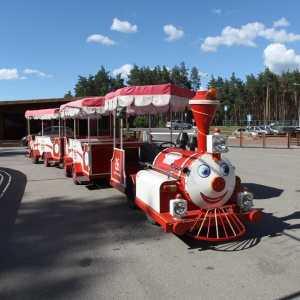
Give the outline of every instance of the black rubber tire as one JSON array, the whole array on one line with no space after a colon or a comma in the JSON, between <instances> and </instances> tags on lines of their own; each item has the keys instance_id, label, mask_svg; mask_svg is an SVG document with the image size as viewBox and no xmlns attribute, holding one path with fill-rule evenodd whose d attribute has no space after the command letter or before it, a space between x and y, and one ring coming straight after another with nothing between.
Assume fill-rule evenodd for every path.
<instances>
[{"instance_id":1,"label":"black rubber tire","mask_svg":"<svg viewBox=\"0 0 300 300\"><path fill-rule=\"evenodd\" d=\"M45 167L49 167L50 166L48 158L46 154L44 154L43 161L44 161L44 165Z\"/></svg>"},{"instance_id":2,"label":"black rubber tire","mask_svg":"<svg viewBox=\"0 0 300 300\"><path fill-rule=\"evenodd\" d=\"M31 153L31 159L33 164L37 164L39 160L35 155L33 151Z\"/></svg>"},{"instance_id":3,"label":"black rubber tire","mask_svg":"<svg viewBox=\"0 0 300 300\"><path fill-rule=\"evenodd\" d=\"M137 206L135 203L135 195L134 186L131 178L128 176L126 179L126 192L127 204L130 208L134 209L138 207Z\"/></svg>"},{"instance_id":4,"label":"black rubber tire","mask_svg":"<svg viewBox=\"0 0 300 300\"><path fill-rule=\"evenodd\" d=\"M66 163L67 162L63 161L63 169L65 177L72 177L72 170L66 168Z\"/></svg>"},{"instance_id":5,"label":"black rubber tire","mask_svg":"<svg viewBox=\"0 0 300 300\"><path fill-rule=\"evenodd\" d=\"M76 173L74 165L72 167L72 176L73 182L75 185L79 185L79 183L76 179Z\"/></svg>"}]
</instances>

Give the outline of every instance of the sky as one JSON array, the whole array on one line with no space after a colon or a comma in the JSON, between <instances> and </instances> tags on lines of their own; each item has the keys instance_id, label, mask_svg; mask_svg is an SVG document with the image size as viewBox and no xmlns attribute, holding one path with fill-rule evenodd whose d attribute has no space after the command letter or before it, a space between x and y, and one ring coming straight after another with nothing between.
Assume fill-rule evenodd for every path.
<instances>
[{"instance_id":1,"label":"sky","mask_svg":"<svg viewBox=\"0 0 300 300\"><path fill-rule=\"evenodd\" d=\"M208 1L196 0L83 0L0 0L0 101L61 98L70 91L74 96L74 88L80 76L86 77L93 76L103 67L112 77L121 72L125 83L134 64L140 68L147 67L165 66L170 69L184 62L189 71L195 66L198 70L204 87L211 77L229 79L233 73L245 83L247 75L257 75L268 67L272 72L279 74L283 71L300 69L300 0L254 0L250 1L236 0L212 0Z\"/></svg>"}]
</instances>

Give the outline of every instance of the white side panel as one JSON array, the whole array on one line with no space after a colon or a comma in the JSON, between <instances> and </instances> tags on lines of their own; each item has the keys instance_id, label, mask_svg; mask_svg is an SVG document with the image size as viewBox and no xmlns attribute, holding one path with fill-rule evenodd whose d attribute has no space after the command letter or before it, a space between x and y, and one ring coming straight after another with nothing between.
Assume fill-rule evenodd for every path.
<instances>
[{"instance_id":1,"label":"white side panel","mask_svg":"<svg viewBox=\"0 0 300 300\"><path fill-rule=\"evenodd\" d=\"M35 138L34 145L37 145L34 149L39 151L41 156L44 152L50 151L51 152L52 152L53 146L53 144L50 137L46 136L36 136Z\"/></svg>"},{"instance_id":2,"label":"white side panel","mask_svg":"<svg viewBox=\"0 0 300 300\"><path fill-rule=\"evenodd\" d=\"M160 188L163 183L167 181L174 181L174 179L169 179L166 175L156 172L152 170L142 170L137 173L136 180L136 197L155 210L155 211L160 212Z\"/></svg>"}]
</instances>

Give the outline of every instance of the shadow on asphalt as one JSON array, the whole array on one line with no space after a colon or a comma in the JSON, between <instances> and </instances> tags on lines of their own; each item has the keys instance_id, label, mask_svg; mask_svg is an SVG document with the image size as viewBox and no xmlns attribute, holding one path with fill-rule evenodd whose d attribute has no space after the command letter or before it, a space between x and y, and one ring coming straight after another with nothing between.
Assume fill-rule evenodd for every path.
<instances>
[{"instance_id":1,"label":"shadow on asphalt","mask_svg":"<svg viewBox=\"0 0 300 300\"><path fill-rule=\"evenodd\" d=\"M133 210L128 207L123 195L101 199L94 199L90 200L77 198L70 199L55 197L49 197L39 200L23 202L19 210L19 208L27 178L13 176L22 183L14 187L14 191L11 190L7 192L8 197L1 199L1 210L0 273L6 278L13 278L13 274L18 274L18 278L27 277L17 289L11 288L7 281L0 284L0 299L42 299L42 295L47 295L46 299L63 299L63 293L71 291L75 293L85 286L85 282L92 280L94 276L89 267L97 268L97 278L107 276L103 270L113 269L116 263L113 257L106 257L101 254L104 248L105 253L111 248L112 253L119 251L121 255L124 244L135 244L144 243L145 238L154 240L164 234L161 228L154 229L150 224L145 226L147 222L144 212L137 210ZM27 278L31 274L45 274L45 271L51 279L48 283L38 284L40 278ZM82 272L71 273L71 269L81 268ZM96 248L99 255L93 255ZM69 276L63 276L64 272L68 272ZM3 289L5 285L7 289L7 295Z\"/></svg>"},{"instance_id":2,"label":"shadow on asphalt","mask_svg":"<svg viewBox=\"0 0 300 300\"><path fill-rule=\"evenodd\" d=\"M197 249L200 251L210 250L221 251L237 251L246 250L255 246L259 244L259 243L263 237L275 238L278 236L284 235L289 237L300 242L300 239L294 236L293 236L292 232L300 229L300 222L297 222L297 225L289 223L290 220L300 220L300 211L299 211L287 216L279 218L274 216L272 213L263 213L262 220L258 223L254 223L246 222L246 231L244 235L239 238L226 242L210 242L198 240L192 238L185 235L178 237L191 249Z\"/></svg>"},{"instance_id":3,"label":"shadow on asphalt","mask_svg":"<svg viewBox=\"0 0 300 300\"><path fill-rule=\"evenodd\" d=\"M242 189L247 187L249 191L253 193L254 195L254 203L256 207L257 205L257 204L256 200L267 199L275 198L280 196L283 192L283 190L281 189L276 188L264 185L252 183L246 183L242 182L241 187Z\"/></svg>"},{"instance_id":4,"label":"shadow on asphalt","mask_svg":"<svg viewBox=\"0 0 300 300\"><path fill-rule=\"evenodd\" d=\"M1 148L0 151L0 157L10 157L24 155L28 155L28 150L24 148L20 147L20 150L19 148L17 152L16 149L17 148L11 148L7 147L9 148Z\"/></svg>"},{"instance_id":5,"label":"shadow on asphalt","mask_svg":"<svg viewBox=\"0 0 300 300\"><path fill-rule=\"evenodd\" d=\"M261 222L257 223L246 222L246 231L244 235L238 238L228 242L208 242L194 239L185 235L178 238L180 238L191 249L197 249L200 251L206 250L227 251L239 251L248 249L257 245L261 240L264 237L274 238L281 235L287 236L300 242L300 240L292 235L292 231L300 229L300 221L297 225L287 222L291 220L300 220L300 210L290 215L279 218L270 213L263 213ZM278 197L282 194L283 190L267 186L250 183L242 183L242 187L247 187L249 191L254 192L254 201L255 207L259 208L257 200L269 199Z\"/></svg>"},{"instance_id":6,"label":"shadow on asphalt","mask_svg":"<svg viewBox=\"0 0 300 300\"><path fill-rule=\"evenodd\" d=\"M10 236L14 228L14 226L18 213L19 208L21 203L27 182L27 178L26 175L18 171L12 169L0 167L0 253L6 249Z\"/></svg>"}]
</instances>

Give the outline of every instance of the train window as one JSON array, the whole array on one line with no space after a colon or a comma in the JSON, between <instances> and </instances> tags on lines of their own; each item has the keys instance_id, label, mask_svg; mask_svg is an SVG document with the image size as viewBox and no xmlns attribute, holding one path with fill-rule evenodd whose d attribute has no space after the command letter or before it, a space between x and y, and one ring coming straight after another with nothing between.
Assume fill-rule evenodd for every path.
<instances>
[{"instance_id":1,"label":"train window","mask_svg":"<svg viewBox=\"0 0 300 300\"><path fill-rule=\"evenodd\" d=\"M221 164L220 169L221 169L221 173L225 176L227 176L229 173L229 167L226 163L222 163L224 164Z\"/></svg>"},{"instance_id":2,"label":"train window","mask_svg":"<svg viewBox=\"0 0 300 300\"><path fill-rule=\"evenodd\" d=\"M199 166L198 170L198 174L200 177L205 178L209 176L211 172L210 168L206 165L203 165Z\"/></svg>"}]
</instances>

